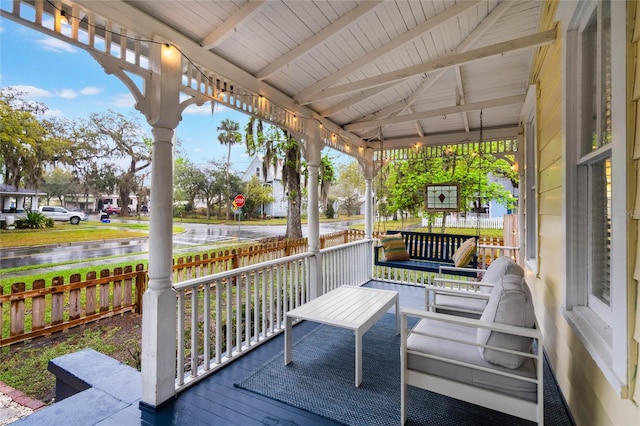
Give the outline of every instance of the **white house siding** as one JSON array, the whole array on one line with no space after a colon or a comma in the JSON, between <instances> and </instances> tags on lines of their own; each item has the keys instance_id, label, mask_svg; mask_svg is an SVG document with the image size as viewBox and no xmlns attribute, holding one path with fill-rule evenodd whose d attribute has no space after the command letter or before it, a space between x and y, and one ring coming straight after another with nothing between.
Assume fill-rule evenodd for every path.
<instances>
[{"instance_id":1,"label":"white house siding","mask_svg":"<svg viewBox=\"0 0 640 426\"><path fill-rule=\"evenodd\" d=\"M264 177L262 170L262 160L259 156L255 156L252 160L249 166L243 174L241 180L246 183L250 181L253 176L257 177L262 181L270 185L272 189L272 194L275 200L273 203L267 204L264 207L264 213L272 217L286 217L288 214L288 203L285 191L284 192L281 176L281 169L276 171L272 165L268 168L266 180Z\"/></svg>"}]
</instances>

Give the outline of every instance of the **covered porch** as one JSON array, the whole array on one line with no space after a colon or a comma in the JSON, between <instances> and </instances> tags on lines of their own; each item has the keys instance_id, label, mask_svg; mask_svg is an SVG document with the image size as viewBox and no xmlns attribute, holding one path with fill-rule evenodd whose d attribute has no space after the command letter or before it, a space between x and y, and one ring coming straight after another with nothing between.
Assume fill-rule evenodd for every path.
<instances>
[{"instance_id":1,"label":"covered porch","mask_svg":"<svg viewBox=\"0 0 640 426\"><path fill-rule=\"evenodd\" d=\"M399 379L393 377L394 365L384 365L380 351L398 344L398 338L389 327L381 331L372 329L363 349L364 353L363 382L359 388L353 387L353 336L328 326L306 321L294 325L294 364L281 367L284 337L280 332L250 350L246 347L241 356L184 390L176 397L154 410L141 408L140 373L97 353L82 351L55 362L56 368L68 368L76 380L91 377L91 387L20 420L18 424L32 425L49 424L67 424L72 418L74 424L163 425L213 424L218 425L278 425L399 424L399 406L395 400L399 393ZM494 424L531 425L528 421L436 394L429 394L410 388L410 409L406 425ZM545 423L549 425L574 425L565 405L551 369L546 365L545 370ZM363 286L399 292L400 308L424 309L424 286L377 280L370 280ZM299 376L286 386L279 386L279 382L292 379L286 376L270 382L269 390L249 390L241 383L261 370L271 368L275 367L295 370L290 374ZM330 373L331 379L317 380L311 369L318 371L318 376L331 367L340 370ZM385 316L380 322L389 322L395 312L393 307ZM343 337L338 341L321 342L327 335ZM311 356L302 352L310 346L319 345ZM399 350L385 356L399 359ZM299 388L299 395L292 396L290 388ZM91 375L87 371L86 364L92 364Z\"/></svg>"}]
</instances>

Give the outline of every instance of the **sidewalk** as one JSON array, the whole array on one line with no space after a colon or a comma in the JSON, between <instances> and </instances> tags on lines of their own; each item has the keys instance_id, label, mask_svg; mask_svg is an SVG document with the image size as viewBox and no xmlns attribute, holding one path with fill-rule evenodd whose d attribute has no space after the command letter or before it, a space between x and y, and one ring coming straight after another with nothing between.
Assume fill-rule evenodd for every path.
<instances>
[{"instance_id":1,"label":"sidewalk","mask_svg":"<svg viewBox=\"0 0 640 426\"><path fill-rule=\"evenodd\" d=\"M45 404L40 401L35 400L26 396L21 392L5 384L4 382L0 381L0 426L5 426L19 419L28 415L45 406Z\"/></svg>"}]
</instances>

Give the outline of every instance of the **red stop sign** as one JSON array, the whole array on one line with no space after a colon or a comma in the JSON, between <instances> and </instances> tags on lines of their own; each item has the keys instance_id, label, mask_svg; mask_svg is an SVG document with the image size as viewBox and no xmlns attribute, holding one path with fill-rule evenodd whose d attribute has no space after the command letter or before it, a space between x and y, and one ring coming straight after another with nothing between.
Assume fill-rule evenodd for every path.
<instances>
[{"instance_id":1,"label":"red stop sign","mask_svg":"<svg viewBox=\"0 0 640 426\"><path fill-rule=\"evenodd\" d=\"M245 199L244 195L240 194L238 194L235 198L235 200L234 200L237 207L243 207L244 203L245 203Z\"/></svg>"}]
</instances>

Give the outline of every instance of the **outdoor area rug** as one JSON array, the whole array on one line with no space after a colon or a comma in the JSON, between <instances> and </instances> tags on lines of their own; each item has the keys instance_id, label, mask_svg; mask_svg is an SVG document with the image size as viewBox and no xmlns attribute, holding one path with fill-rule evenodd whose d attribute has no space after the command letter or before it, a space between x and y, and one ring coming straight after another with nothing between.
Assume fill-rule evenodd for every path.
<instances>
[{"instance_id":1,"label":"outdoor area rug","mask_svg":"<svg viewBox=\"0 0 640 426\"><path fill-rule=\"evenodd\" d=\"M363 336L363 381L359 388L355 387L354 334L348 330L322 325L293 346L293 361L289 366L284 365L282 353L234 385L346 425L365 426L400 425L400 336L395 335L395 319L393 314L386 314ZM534 423L528 421L409 386L408 425L530 425ZM571 425L556 385L545 361L545 424L550 425Z\"/></svg>"}]
</instances>

